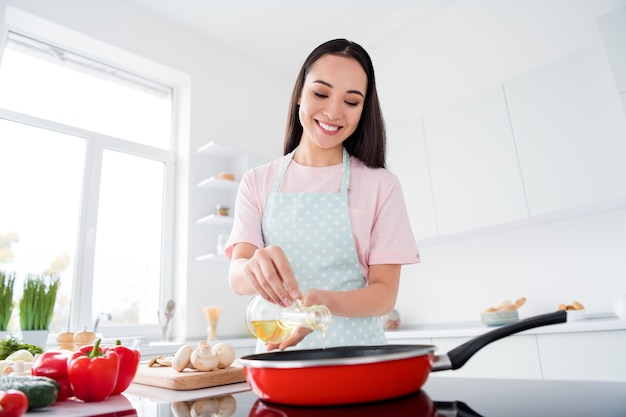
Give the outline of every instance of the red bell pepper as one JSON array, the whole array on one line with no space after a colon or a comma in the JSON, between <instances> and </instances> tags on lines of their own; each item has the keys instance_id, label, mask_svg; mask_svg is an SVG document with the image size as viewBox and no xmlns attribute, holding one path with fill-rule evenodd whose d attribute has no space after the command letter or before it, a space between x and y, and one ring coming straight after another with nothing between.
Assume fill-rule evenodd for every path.
<instances>
[{"instance_id":1,"label":"red bell pepper","mask_svg":"<svg viewBox=\"0 0 626 417\"><path fill-rule=\"evenodd\" d=\"M111 350L116 352L119 358L120 363L118 376L116 385L111 395L115 395L120 394L126 390L132 382L137 372L141 357L139 350L130 348L122 345L118 339L115 346L109 347L104 347L103 350Z\"/></svg>"},{"instance_id":2,"label":"red bell pepper","mask_svg":"<svg viewBox=\"0 0 626 417\"><path fill-rule=\"evenodd\" d=\"M91 351L85 353L80 351L74 353L68 363L68 375L70 384L76 397L81 400L88 402L102 401L108 398L111 394L116 386L119 369L119 358L117 353L112 350L102 351L100 348L101 339L98 339L93 347Z\"/></svg>"},{"instance_id":3,"label":"red bell pepper","mask_svg":"<svg viewBox=\"0 0 626 417\"><path fill-rule=\"evenodd\" d=\"M32 366L32 374L38 376L46 376L56 381L60 387L60 391L56 401L58 402L74 396L74 394L68 378L68 361L74 353L68 350L54 350L52 351L47 351L35 357Z\"/></svg>"},{"instance_id":4,"label":"red bell pepper","mask_svg":"<svg viewBox=\"0 0 626 417\"><path fill-rule=\"evenodd\" d=\"M101 346L100 349L104 352L111 350L115 351L118 355L120 363L119 371L116 386L111 395L115 395L120 394L126 390L132 382L138 370L141 357L140 351L136 349L131 348L121 345L121 341L117 340L115 346ZM79 351L86 353L93 349L93 345L88 345L79 348Z\"/></svg>"}]
</instances>

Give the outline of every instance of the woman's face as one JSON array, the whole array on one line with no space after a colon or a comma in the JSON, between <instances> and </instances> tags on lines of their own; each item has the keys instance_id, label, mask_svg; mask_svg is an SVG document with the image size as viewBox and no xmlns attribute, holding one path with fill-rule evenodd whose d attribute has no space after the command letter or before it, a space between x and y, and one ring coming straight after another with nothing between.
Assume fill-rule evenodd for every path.
<instances>
[{"instance_id":1,"label":"woman's face","mask_svg":"<svg viewBox=\"0 0 626 417\"><path fill-rule=\"evenodd\" d=\"M323 149L330 149L340 146L357 128L363 109L368 80L365 72L359 63L354 58L332 55L325 55L316 61L311 68L305 79L303 88L299 100L299 118L303 128L302 141L308 141Z\"/></svg>"}]
</instances>

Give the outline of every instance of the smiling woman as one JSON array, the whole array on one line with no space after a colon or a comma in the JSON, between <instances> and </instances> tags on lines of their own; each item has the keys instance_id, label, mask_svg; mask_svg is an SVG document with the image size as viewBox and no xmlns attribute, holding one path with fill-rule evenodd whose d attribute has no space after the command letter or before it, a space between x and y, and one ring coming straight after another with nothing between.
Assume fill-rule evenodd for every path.
<instances>
[{"instance_id":1,"label":"smiling woman","mask_svg":"<svg viewBox=\"0 0 626 417\"><path fill-rule=\"evenodd\" d=\"M161 285L171 279L162 273L162 266L170 255L164 251L161 235L171 220L164 212L175 192L164 185L173 172L174 158L171 135L172 92L169 88L71 52L11 32L2 55L0 71L0 194L0 236L11 233L18 237L9 248L14 256L0 261L0 269L17 273L16 288L21 288L21 279L28 274L48 273L61 277L61 284L50 331L59 332L69 327L75 330L90 328L103 312L111 319L100 327L127 327L150 326L158 336L158 318L155 313L160 305ZM17 331L17 323L12 323L12 332Z\"/></svg>"}]
</instances>

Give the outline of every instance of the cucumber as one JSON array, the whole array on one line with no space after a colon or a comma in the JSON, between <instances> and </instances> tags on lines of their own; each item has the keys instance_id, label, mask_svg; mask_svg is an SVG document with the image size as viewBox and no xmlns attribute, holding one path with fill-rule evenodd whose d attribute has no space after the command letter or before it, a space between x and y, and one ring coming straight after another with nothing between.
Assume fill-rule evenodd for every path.
<instances>
[{"instance_id":1,"label":"cucumber","mask_svg":"<svg viewBox=\"0 0 626 417\"><path fill-rule=\"evenodd\" d=\"M42 376L21 376L9 375L0 377L0 390L5 391L9 389L16 389L23 392L28 397L28 410L46 407L55 402L60 392L60 386L56 381L48 377Z\"/></svg>"}]
</instances>

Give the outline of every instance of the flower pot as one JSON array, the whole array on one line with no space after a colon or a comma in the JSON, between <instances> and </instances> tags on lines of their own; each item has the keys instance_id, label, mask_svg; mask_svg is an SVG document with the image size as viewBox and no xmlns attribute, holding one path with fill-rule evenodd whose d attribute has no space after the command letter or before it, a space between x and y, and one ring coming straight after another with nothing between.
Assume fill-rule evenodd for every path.
<instances>
[{"instance_id":1,"label":"flower pot","mask_svg":"<svg viewBox=\"0 0 626 417\"><path fill-rule=\"evenodd\" d=\"M23 343L33 344L32 345L38 346L45 349L49 332L49 330L21 330Z\"/></svg>"}]
</instances>

